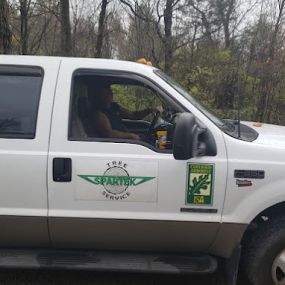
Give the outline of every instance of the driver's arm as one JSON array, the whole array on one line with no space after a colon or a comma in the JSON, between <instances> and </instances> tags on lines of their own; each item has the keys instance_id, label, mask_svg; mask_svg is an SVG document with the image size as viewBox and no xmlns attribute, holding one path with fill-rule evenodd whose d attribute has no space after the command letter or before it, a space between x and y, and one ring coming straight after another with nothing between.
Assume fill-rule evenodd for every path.
<instances>
[{"instance_id":1,"label":"driver's arm","mask_svg":"<svg viewBox=\"0 0 285 285\"><path fill-rule=\"evenodd\" d=\"M158 106L156 107L152 107L144 109L145 110L133 111L133 112L126 109L122 107L120 107L121 112L121 116L126 119L138 120L142 119L148 115L152 113L156 113L158 112L162 113L163 111L163 110L162 106Z\"/></svg>"},{"instance_id":2,"label":"driver's arm","mask_svg":"<svg viewBox=\"0 0 285 285\"><path fill-rule=\"evenodd\" d=\"M140 140L140 137L137 135L133 133L128 132L124 132L112 129L112 127L108 118L103 112L97 111L94 115L94 123L97 130L99 130L103 137L108 138L116 138L129 139Z\"/></svg>"}]
</instances>

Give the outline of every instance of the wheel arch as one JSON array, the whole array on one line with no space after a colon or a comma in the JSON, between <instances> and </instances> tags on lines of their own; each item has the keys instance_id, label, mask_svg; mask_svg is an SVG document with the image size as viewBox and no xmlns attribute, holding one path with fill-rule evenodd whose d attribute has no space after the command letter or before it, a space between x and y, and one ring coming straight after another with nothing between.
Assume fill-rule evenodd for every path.
<instances>
[{"instance_id":1,"label":"wheel arch","mask_svg":"<svg viewBox=\"0 0 285 285\"><path fill-rule=\"evenodd\" d=\"M270 220L274 219L274 217L278 217L285 216L285 200L281 202L268 207L254 217L250 223L248 225L243 235L241 242L242 245L247 242L248 238L263 224L269 221Z\"/></svg>"},{"instance_id":2,"label":"wheel arch","mask_svg":"<svg viewBox=\"0 0 285 285\"><path fill-rule=\"evenodd\" d=\"M213 243L211 245L208 250L209 253L217 256L225 258L229 258L237 247L241 245L244 247L248 240L250 240L254 234L259 228L262 224L266 224L266 222L275 217L279 217L283 216L285 219L285 201L281 201L283 202L276 203L265 208L259 210L258 214L251 215L249 222L233 222L225 221L221 223L220 228ZM252 214L252 210L248 212Z\"/></svg>"},{"instance_id":3,"label":"wheel arch","mask_svg":"<svg viewBox=\"0 0 285 285\"><path fill-rule=\"evenodd\" d=\"M285 234L284 230L285 218L285 202L283 201L265 209L254 218L248 226L241 241L242 249L239 269L241 273L251 284L266 285L273 284L273 273L277 280L280 276L277 270L277 267L273 270L274 261L280 251L280 244L284 250L284 238Z\"/></svg>"}]
</instances>

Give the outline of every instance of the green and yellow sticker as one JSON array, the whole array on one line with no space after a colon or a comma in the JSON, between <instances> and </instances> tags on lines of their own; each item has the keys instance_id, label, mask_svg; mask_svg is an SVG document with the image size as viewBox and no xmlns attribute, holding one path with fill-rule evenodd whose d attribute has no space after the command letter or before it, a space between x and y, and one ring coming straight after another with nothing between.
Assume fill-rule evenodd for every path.
<instances>
[{"instance_id":1,"label":"green and yellow sticker","mask_svg":"<svg viewBox=\"0 0 285 285\"><path fill-rule=\"evenodd\" d=\"M186 197L186 204L205 205L211 205L212 203L214 183L214 164L197 164L187 163L187 174Z\"/></svg>"}]
</instances>

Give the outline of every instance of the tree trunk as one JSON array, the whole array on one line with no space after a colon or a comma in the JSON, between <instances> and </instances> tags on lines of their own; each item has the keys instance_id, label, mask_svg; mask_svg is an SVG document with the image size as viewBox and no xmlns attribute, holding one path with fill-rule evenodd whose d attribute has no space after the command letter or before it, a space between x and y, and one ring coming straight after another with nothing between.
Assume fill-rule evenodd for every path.
<instances>
[{"instance_id":1,"label":"tree trunk","mask_svg":"<svg viewBox=\"0 0 285 285\"><path fill-rule=\"evenodd\" d=\"M225 48L228 48L226 49L230 48L231 44L231 40L230 35L229 26L227 22L224 23L224 28L225 44Z\"/></svg>"},{"instance_id":2,"label":"tree trunk","mask_svg":"<svg viewBox=\"0 0 285 285\"><path fill-rule=\"evenodd\" d=\"M72 55L72 51L71 32L70 18L69 5L69 0L60 0L60 10L61 30L61 54L64 56L70 56Z\"/></svg>"},{"instance_id":3,"label":"tree trunk","mask_svg":"<svg viewBox=\"0 0 285 285\"><path fill-rule=\"evenodd\" d=\"M11 52L12 34L9 25L9 12L8 5L6 0L0 0L0 51L5 54L9 54Z\"/></svg>"},{"instance_id":4,"label":"tree trunk","mask_svg":"<svg viewBox=\"0 0 285 285\"><path fill-rule=\"evenodd\" d=\"M172 30L173 10L173 4L174 0L166 0L166 6L164 12L164 28L165 32L164 43L165 68L165 72L168 73L171 71L173 56L173 45Z\"/></svg>"},{"instance_id":5,"label":"tree trunk","mask_svg":"<svg viewBox=\"0 0 285 285\"><path fill-rule=\"evenodd\" d=\"M97 38L96 45L96 57L100 58L101 56L102 58L102 51L104 35L105 20L106 16L106 11L108 3L108 0L102 0L101 7L101 9L99 17L99 21Z\"/></svg>"},{"instance_id":6,"label":"tree trunk","mask_svg":"<svg viewBox=\"0 0 285 285\"><path fill-rule=\"evenodd\" d=\"M221 0L216 0L217 10L219 20L220 20L223 27L224 36L225 44L225 48L230 48L231 44L231 37L230 26L233 14L235 13L235 8L236 0L229 0L225 1Z\"/></svg>"},{"instance_id":7,"label":"tree trunk","mask_svg":"<svg viewBox=\"0 0 285 285\"><path fill-rule=\"evenodd\" d=\"M269 59L272 61L274 59L275 55L275 49L277 42L277 38L280 28L282 19L284 15L285 5L285 0L283 0L279 2L279 13L276 22L274 26L274 31L271 40L269 50Z\"/></svg>"},{"instance_id":8,"label":"tree trunk","mask_svg":"<svg viewBox=\"0 0 285 285\"><path fill-rule=\"evenodd\" d=\"M20 39L20 51L22 55L28 54L28 15L29 5L27 1L28 0L20 0L20 23L21 21L20 28L21 32Z\"/></svg>"}]
</instances>

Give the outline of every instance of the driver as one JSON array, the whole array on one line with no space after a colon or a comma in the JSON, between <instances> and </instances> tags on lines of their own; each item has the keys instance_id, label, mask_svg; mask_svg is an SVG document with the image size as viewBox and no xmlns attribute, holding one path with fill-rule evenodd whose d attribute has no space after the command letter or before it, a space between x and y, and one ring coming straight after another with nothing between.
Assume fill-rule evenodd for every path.
<instances>
[{"instance_id":1,"label":"driver","mask_svg":"<svg viewBox=\"0 0 285 285\"><path fill-rule=\"evenodd\" d=\"M132 112L121 107L120 105L113 101L113 94L110 85L105 86L98 86L93 92L89 94L89 100L91 103L91 118L94 125L97 133L99 137L129 139L140 140L140 138L137 134L129 132L126 127L122 122L122 118L136 120L142 119L152 113L161 112L164 110L161 106L149 108L140 111L136 111Z\"/></svg>"}]
</instances>

